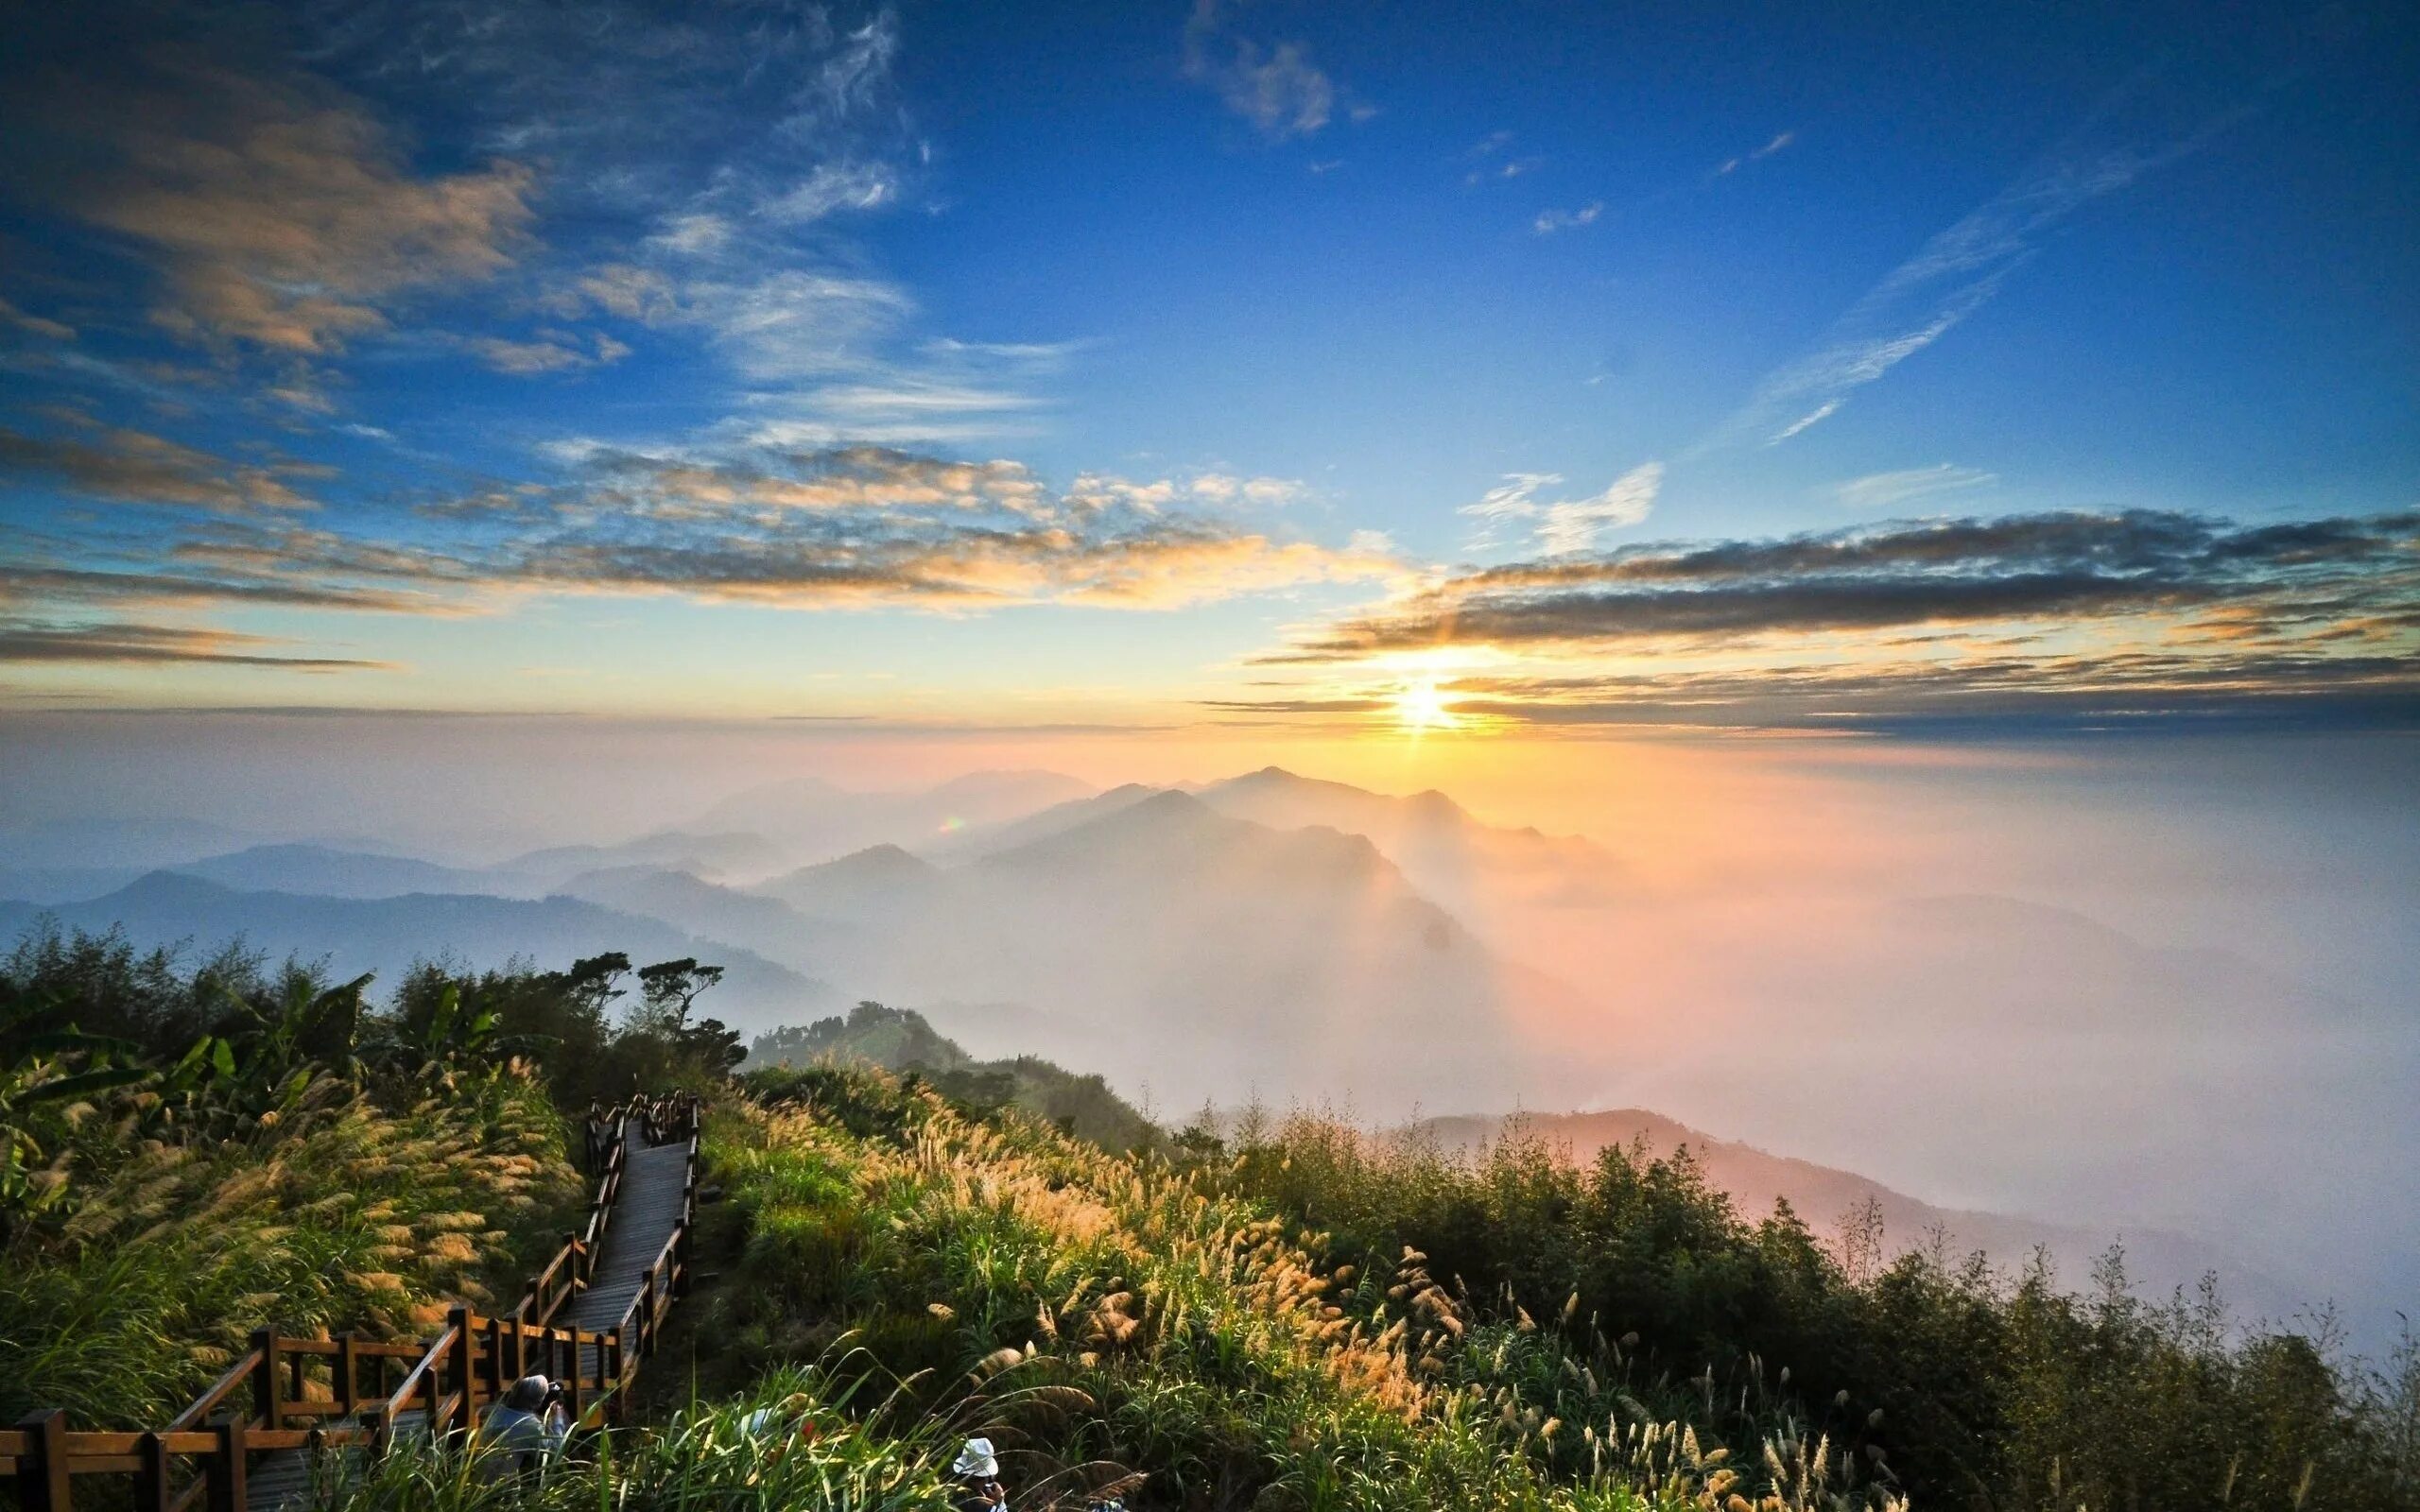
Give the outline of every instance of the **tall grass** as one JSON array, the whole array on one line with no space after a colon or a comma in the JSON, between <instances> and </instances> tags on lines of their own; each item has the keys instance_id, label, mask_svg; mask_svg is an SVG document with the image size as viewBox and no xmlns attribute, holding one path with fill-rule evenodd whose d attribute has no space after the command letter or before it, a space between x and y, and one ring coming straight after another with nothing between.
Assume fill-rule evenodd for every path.
<instances>
[{"instance_id":1,"label":"tall grass","mask_svg":"<svg viewBox=\"0 0 2420 1512\"><path fill-rule=\"evenodd\" d=\"M717 1403L692 1403L657 1428L605 1433L576 1444L566 1457L527 1476L506 1473L475 1452L426 1441L361 1469L327 1463L311 1505L320 1512L573 1512L577 1509L645 1509L648 1512L945 1512L951 1503L945 1471L959 1442L945 1420L904 1409L898 1399L867 1391L862 1371L840 1377L820 1364L770 1373L745 1395ZM752 1431L752 1416L769 1412L772 1426Z\"/></svg>"},{"instance_id":2,"label":"tall grass","mask_svg":"<svg viewBox=\"0 0 2420 1512\"><path fill-rule=\"evenodd\" d=\"M749 1248L706 1325L730 1372L817 1355L844 1328L931 1412L986 1403L1010 1472L1026 1485L1065 1488L1124 1469L1147 1475L1144 1504L1323 1508L1835 1508L1896 1505L1887 1488L1868 1484L1839 1446L1770 1394L1743 1451L1715 1443L1641 1404L1613 1364L1599 1373L1575 1334L1491 1332L1467 1299L1409 1253L1381 1267L1339 1261L1327 1237L1284 1222L1208 1171L1110 1154L1014 1116L975 1124L932 1096L867 1073L830 1083L811 1108L724 1108L709 1128L727 1182L750 1223ZM1557 1398L1539 1391L1541 1375L1576 1383ZM1585 1400L1586 1412L1556 1413L1547 1402Z\"/></svg>"},{"instance_id":3,"label":"tall grass","mask_svg":"<svg viewBox=\"0 0 2420 1512\"><path fill-rule=\"evenodd\" d=\"M541 1090L527 1078L501 1073L391 1114L333 1084L275 1125L205 1148L108 1137L85 1142L106 1155L84 1178L77 1207L57 1231L21 1233L0 1256L0 1420L38 1407L66 1407L78 1427L155 1427L216 1376L256 1326L303 1337L349 1328L375 1336L413 1336L438 1322L449 1301L510 1302L531 1261L573 1223L583 1181L564 1158L568 1130Z\"/></svg>"},{"instance_id":4,"label":"tall grass","mask_svg":"<svg viewBox=\"0 0 2420 1512\"><path fill-rule=\"evenodd\" d=\"M1688 1160L1616 1149L1581 1167L1517 1138L1467 1160L1414 1141L1374 1141L1333 1120L1299 1115L1239 1131L1236 1151L1216 1170L1218 1189L1326 1230L1339 1258L1387 1257L1415 1246L1438 1273L1464 1279L1480 1319L1475 1337L1500 1341L1509 1371L1547 1334L1583 1337L1581 1366L1600 1371L1607 1334L1629 1398L1749 1453L1776 1393L1797 1393L1807 1408L1782 1403L1924 1505L2005 1509L2257 1508L2297 1512L2420 1508L2420 1353L2411 1343L2377 1368L2338 1359L2325 1329L2236 1328L2213 1287L2163 1301L2133 1297L2114 1253L2081 1296L2064 1291L2044 1263L2013 1275L1922 1247L1852 1271L1785 1208L1758 1221L1742 1217ZM1526 1402L1569 1416L1568 1355L1518 1366Z\"/></svg>"}]
</instances>

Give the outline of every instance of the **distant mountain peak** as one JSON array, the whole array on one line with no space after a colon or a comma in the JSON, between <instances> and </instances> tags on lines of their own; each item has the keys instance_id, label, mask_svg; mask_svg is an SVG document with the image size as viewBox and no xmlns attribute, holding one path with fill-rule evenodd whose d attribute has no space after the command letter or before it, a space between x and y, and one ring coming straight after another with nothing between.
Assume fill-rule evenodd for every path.
<instances>
[{"instance_id":1,"label":"distant mountain peak","mask_svg":"<svg viewBox=\"0 0 2420 1512\"><path fill-rule=\"evenodd\" d=\"M821 865L818 869L836 872L843 870L921 874L935 871L938 868L893 843L883 842L858 850Z\"/></svg>"},{"instance_id":2,"label":"distant mountain peak","mask_svg":"<svg viewBox=\"0 0 2420 1512\"><path fill-rule=\"evenodd\" d=\"M241 890L188 873L164 868L144 874L100 902L104 903L120 902L150 904L190 899L221 899L241 896Z\"/></svg>"}]
</instances>

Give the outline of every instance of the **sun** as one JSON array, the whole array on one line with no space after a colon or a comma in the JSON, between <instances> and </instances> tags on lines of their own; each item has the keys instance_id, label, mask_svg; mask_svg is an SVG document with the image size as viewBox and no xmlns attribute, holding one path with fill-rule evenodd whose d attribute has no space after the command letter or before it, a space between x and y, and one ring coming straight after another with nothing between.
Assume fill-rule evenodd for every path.
<instances>
[{"instance_id":1,"label":"sun","mask_svg":"<svg viewBox=\"0 0 2420 1512\"><path fill-rule=\"evenodd\" d=\"M1393 699L1394 714L1399 725L1415 735L1436 729L1452 729L1460 720L1451 708L1455 695L1440 687L1433 677L1425 677L1405 684Z\"/></svg>"}]
</instances>

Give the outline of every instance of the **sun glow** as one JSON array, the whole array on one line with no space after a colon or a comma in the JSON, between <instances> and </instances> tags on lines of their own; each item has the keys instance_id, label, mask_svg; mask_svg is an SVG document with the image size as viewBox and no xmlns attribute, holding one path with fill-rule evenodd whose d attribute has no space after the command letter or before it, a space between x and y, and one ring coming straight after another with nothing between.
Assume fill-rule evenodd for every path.
<instances>
[{"instance_id":1,"label":"sun glow","mask_svg":"<svg viewBox=\"0 0 2420 1512\"><path fill-rule=\"evenodd\" d=\"M1416 736L1431 730L1455 728L1460 722L1452 708L1455 695L1440 686L1434 677L1423 677L1406 684L1394 696L1393 709L1398 725Z\"/></svg>"}]
</instances>

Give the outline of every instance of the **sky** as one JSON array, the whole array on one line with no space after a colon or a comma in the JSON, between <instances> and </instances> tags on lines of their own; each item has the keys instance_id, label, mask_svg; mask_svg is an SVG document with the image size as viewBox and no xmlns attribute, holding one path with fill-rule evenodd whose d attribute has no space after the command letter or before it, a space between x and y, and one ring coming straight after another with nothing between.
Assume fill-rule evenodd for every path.
<instances>
[{"instance_id":1,"label":"sky","mask_svg":"<svg viewBox=\"0 0 2420 1512\"><path fill-rule=\"evenodd\" d=\"M104 0L9 11L0 98L0 868L144 867L271 839L385 847L466 865L691 823L738 789L804 774L890 791L986 768L1053 768L1097 784L1202 782L1273 764L1395 794L1443 787L1487 822L1590 835L1613 860L1616 899L1489 919L1507 957L1571 983L1587 1010L1525 1028L1597 1076L1587 1105L1638 1104L1947 1201L2231 1232L2280 1274L2408 1304L2420 824L2420 13L2404 4L1430 6L1417 0L1020 5ZM2203 1024L2164 988L2066 1003L2072 1035L2040 1029L2062 946L1960 957L1905 907L1962 899L2052 941L2079 917L2202 971L2280 987L2251 1027Z\"/></svg>"},{"instance_id":2,"label":"sky","mask_svg":"<svg viewBox=\"0 0 2420 1512\"><path fill-rule=\"evenodd\" d=\"M1563 739L1648 730L1974 735L2104 730L2408 730L2420 721L2420 193L2419 23L2399 6L1500 8L1225 3L982 7L470 3L202 7L113 1L15 17L0 94L0 710L293 709L843 720L911 730L1239 730L1266 738Z\"/></svg>"}]
</instances>

